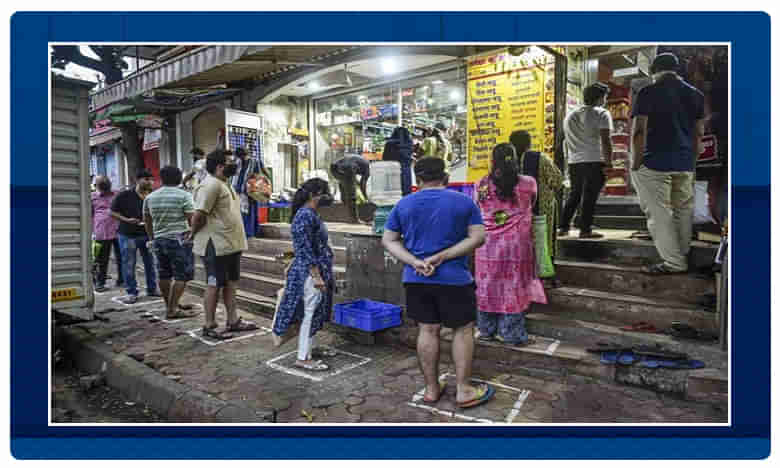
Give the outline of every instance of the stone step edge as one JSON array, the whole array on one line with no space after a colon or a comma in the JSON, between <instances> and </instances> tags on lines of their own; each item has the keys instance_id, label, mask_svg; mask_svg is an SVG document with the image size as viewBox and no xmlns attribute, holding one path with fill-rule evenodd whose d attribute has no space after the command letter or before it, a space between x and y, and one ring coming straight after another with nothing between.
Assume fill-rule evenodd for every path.
<instances>
[{"instance_id":1,"label":"stone step edge","mask_svg":"<svg viewBox=\"0 0 780 468\"><path fill-rule=\"evenodd\" d=\"M276 304L275 298L255 294L239 288L236 291L236 300L241 308L249 313L270 319L272 319L275 312ZM350 328L331 322L326 322L325 327L326 330L333 331L349 337L361 344L368 345L372 345L376 343L375 333ZM205 289L207 284L197 281L189 281L187 287L201 294Z\"/></svg>"},{"instance_id":2,"label":"stone step edge","mask_svg":"<svg viewBox=\"0 0 780 468\"><path fill-rule=\"evenodd\" d=\"M479 359L499 357L505 357L507 351L513 352L531 370L548 370L552 368L562 369L564 373L570 373L590 378L594 378L619 385L626 385L617 380L617 366L606 365L602 364L597 354L587 352L584 347L570 341L564 341L547 337L541 337L555 345L553 350L550 345L545 349L526 348L516 347L499 343L475 343L475 352L480 354ZM274 299L246 292L239 289L237 293L237 300L250 303L256 307L247 308L247 312L256 313L257 306L264 311L263 316L272 317L275 306ZM325 326L328 330L349 335L363 344L375 344L375 333L364 332L328 322ZM722 400L722 395L705 394L700 393L695 395L683 395L687 398L697 397L701 400L708 401L713 398ZM402 336L397 342L408 347L415 348L414 337L409 337L408 343ZM442 333L442 341L448 346L451 341L446 330ZM387 334L384 334L383 342L387 342ZM539 367L540 363L535 361L541 361L544 367Z\"/></svg>"},{"instance_id":3,"label":"stone step edge","mask_svg":"<svg viewBox=\"0 0 780 468\"><path fill-rule=\"evenodd\" d=\"M145 365L123 354L116 353L107 345L99 341L86 331L76 327L63 327L61 335L66 352L72 356L77 368L92 374L103 374L108 385L119 390L123 395L137 402L143 402L171 422L206 422L225 423L248 422L265 423L276 422L276 411L272 408L262 411L257 411L244 405L239 401L223 401L211 395L176 382Z\"/></svg>"},{"instance_id":4,"label":"stone step edge","mask_svg":"<svg viewBox=\"0 0 780 468\"><path fill-rule=\"evenodd\" d=\"M257 237L248 239L248 244L256 244L273 243L289 245L292 248L293 241L289 239L267 238L258 238ZM346 252L346 246L331 246L333 251L342 251Z\"/></svg>"},{"instance_id":5,"label":"stone step edge","mask_svg":"<svg viewBox=\"0 0 780 468\"><path fill-rule=\"evenodd\" d=\"M665 301L634 295L619 293L615 293L596 289L561 286L561 287L546 290L547 296L574 296L628 303L662 308L677 309L682 309L715 315L715 312L700 308L693 304L688 304L675 301Z\"/></svg>"},{"instance_id":6,"label":"stone step edge","mask_svg":"<svg viewBox=\"0 0 780 468\"><path fill-rule=\"evenodd\" d=\"M579 260L555 259L553 262L555 266L590 269L595 270L603 270L617 272L642 274L649 276L654 276L642 272L642 267L634 264L612 264L597 262L591 262ZM700 273L690 272L681 276L703 281L714 279L714 275L711 276Z\"/></svg>"},{"instance_id":7,"label":"stone step edge","mask_svg":"<svg viewBox=\"0 0 780 468\"><path fill-rule=\"evenodd\" d=\"M275 257L259 254L248 252L243 252L241 258L248 258L253 260L262 261L275 262L277 261ZM346 272L346 265L333 265L333 270L342 273Z\"/></svg>"},{"instance_id":8,"label":"stone step edge","mask_svg":"<svg viewBox=\"0 0 780 468\"><path fill-rule=\"evenodd\" d=\"M622 330L616 325L595 321L588 321L537 312L526 314L527 327L532 328L535 323L551 323L560 329L585 328L604 336L605 341L615 340L619 342L621 337L638 341L675 347L682 345L668 335L649 333L634 332ZM717 344L701 343L688 343L692 346L702 348L707 354L721 356L721 362L716 364L727 364L728 358L728 353L719 349ZM706 364L717 367L707 359L701 358ZM692 358L700 358L691 352Z\"/></svg>"}]
</instances>

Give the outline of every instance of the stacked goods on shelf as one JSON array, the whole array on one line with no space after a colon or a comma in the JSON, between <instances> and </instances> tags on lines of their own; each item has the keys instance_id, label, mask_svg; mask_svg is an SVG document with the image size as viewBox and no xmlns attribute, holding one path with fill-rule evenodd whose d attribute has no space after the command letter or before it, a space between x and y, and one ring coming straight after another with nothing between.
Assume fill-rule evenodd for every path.
<instances>
[{"instance_id":1,"label":"stacked goods on shelf","mask_svg":"<svg viewBox=\"0 0 780 468\"><path fill-rule=\"evenodd\" d=\"M627 195L629 191L630 172L630 114L631 110L630 93L631 88L610 84L611 92L607 102L607 108L613 120L613 131L611 137L613 149L613 167L607 171L607 178L604 191L607 195Z\"/></svg>"}]
</instances>

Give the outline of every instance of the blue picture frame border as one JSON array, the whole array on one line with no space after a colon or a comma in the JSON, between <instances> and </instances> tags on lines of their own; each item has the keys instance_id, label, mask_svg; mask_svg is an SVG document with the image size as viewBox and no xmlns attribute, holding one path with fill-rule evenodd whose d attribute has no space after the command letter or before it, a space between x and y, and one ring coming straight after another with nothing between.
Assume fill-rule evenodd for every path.
<instances>
[{"instance_id":1,"label":"blue picture frame border","mask_svg":"<svg viewBox=\"0 0 780 468\"><path fill-rule=\"evenodd\" d=\"M18 459L314 458L511 458L628 458L753 459L767 457L770 451L770 16L762 12L687 12L449 13L349 12L337 13L105 12L75 13L17 12L11 20L11 453ZM732 332L732 425L728 427L675 426L659 427L433 427L429 426L291 427L48 427L48 273L47 166L48 56L44 53L47 42L93 42L522 42L607 42L729 42L731 46L731 166ZM306 438L306 451L301 451L300 438Z\"/></svg>"}]
</instances>

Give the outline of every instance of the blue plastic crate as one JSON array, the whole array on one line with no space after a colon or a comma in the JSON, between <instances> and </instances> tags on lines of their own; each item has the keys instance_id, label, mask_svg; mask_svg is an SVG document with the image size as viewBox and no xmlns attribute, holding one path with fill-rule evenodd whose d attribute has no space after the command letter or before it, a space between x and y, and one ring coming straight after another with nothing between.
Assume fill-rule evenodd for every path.
<instances>
[{"instance_id":1,"label":"blue plastic crate","mask_svg":"<svg viewBox=\"0 0 780 468\"><path fill-rule=\"evenodd\" d=\"M371 332L401 325L401 306L373 301L366 299L358 300L334 305L334 322L341 325L366 331Z\"/></svg>"}]
</instances>

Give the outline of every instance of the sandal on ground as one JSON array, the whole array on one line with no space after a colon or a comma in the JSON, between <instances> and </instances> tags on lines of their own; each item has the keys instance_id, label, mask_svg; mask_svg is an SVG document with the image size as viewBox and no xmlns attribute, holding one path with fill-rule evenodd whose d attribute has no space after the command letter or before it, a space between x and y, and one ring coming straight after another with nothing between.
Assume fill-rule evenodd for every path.
<instances>
[{"instance_id":1,"label":"sandal on ground","mask_svg":"<svg viewBox=\"0 0 780 468\"><path fill-rule=\"evenodd\" d=\"M627 331L639 332L650 333L659 333L659 330L653 325L647 322L638 322L628 326L620 327L620 330Z\"/></svg>"},{"instance_id":2,"label":"sandal on ground","mask_svg":"<svg viewBox=\"0 0 780 468\"><path fill-rule=\"evenodd\" d=\"M579 237L581 239L599 239L604 238L604 234L603 234L596 232L580 232Z\"/></svg>"},{"instance_id":3,"label":"sandal on ground","mask_svg":"<svg viewBox=\"0 0 780 468\"><path fill-rule=\"evenodd\" d=\"M175 314L166 315L166 320L171 320L189 318L195 317L201 314L200 313L199 311L194 311L186 312L180 311L182 312L173 313Z\"/></svg>"},{"instance_id":4,"label":"sandal on ground","mask_svg":"<svg viewBox=\"0 0 780 468\"><path fill-rule=\"evenodd\" d=\"M297 362L293 365L296 367L312 371L325 371L329 369L330 366L319 360L312 363L301 363Z\"/></svg>"},{"instance_id":5,"label":"sandal on ground","mask_svg":"<svg viewBox=\"0 0 780 468\"><path fill-rule=\"evenodd\" d=\"M632 351L637 354L657 358L669 360L687 360L689 355L667 350L659 346L637 345L632 348Z\"/></svg>"},{"instance_id":6,"label":"sandal on ground","mask_svg":"<svg viewBox=\"0 0 780 468\"><path fill-rule=\"evenodd\" d=\"M202 336L218 340L223 340L228 339L233 337L232 333L222 332L217 331L217 325L213 327L204 327L202 330Z\"/></svg>"},{"instance_id":7,"label":"sandal on ground","mask_svg":"<svg viewBox=\"0 0 780 468\"><path fill-rule=\"evenodd\" d=\"M642 267L640 270L643 273L656 275L669 274L683 274L687 273L687 270L676 270L672 269L664 263L659 263L657 264L647 265Z\"/></svg>"},{"instance_id":8,"label":"sandal on ground","mask_svg":"<svg viewBox=\"0 0 780 468\"><path fill-rule=\"evenodd\" d=\"M195 306L193 305L195 304L179 304L178 308L185 311L193 310Z\"/></svg>"},{"instance_id":9,"label":"sandal on ground","mask_svg":"<svg viewBox=\"0 0 780 468\"><path fill-rule=\"evenodd\" d=\"M250 331L257 330L259 327L255 324L253 322L245 321L239 316L236 322L227 326L227 331L232 332L237 332Z\"/></svg>"},{"instance_id":10,"label":"sandal on ground","mask_svg":"<svg viewBox=\"0 0 780 468\"><path fill-rule=\"evenodd\" d=\"M630 347L623 346L619 344L610 342L597 342L595 347L586 348L586 351L592 353L618 352L626 351L630 350Z\"/></svg>"},{"instance_id":11,"label":"sandal on ground","mask_svg":"<svg viewBox=\"0 0 780 468\"><path fill-rule=\"evenodd\" d=\"M440 382L440 386L438 396L434 399L428 399L424 397L423 398L423 402L430 404L432 404L436 403L440 400L444 393L447 385L446 381L442 382Z\"/></svg>"},{"instance_id":12,"label":"sandal on ground","mask_svg":"<svg viewBox=\"0 0 780 468\"><path fill-rule=\"evenodd\" d=\"M475 398L471 400L463 402L458 402L457 405L460 408L469 408L477 406L485 403L491 399L495 394L495 388L488 384L482 384L477 387L477 392Z\"/></svg>"},{"instance_id":13,"label":"sandal on ground","mask_svg":"<svg viewBox=\"0 0 780 468\"><path fill-rule=\"evenodd\" d=\"M317 348L312 350L311 354L313 358L330 358L338 356L338 352L334 350L326 348Z\"/></svg>"}]
</instances>

